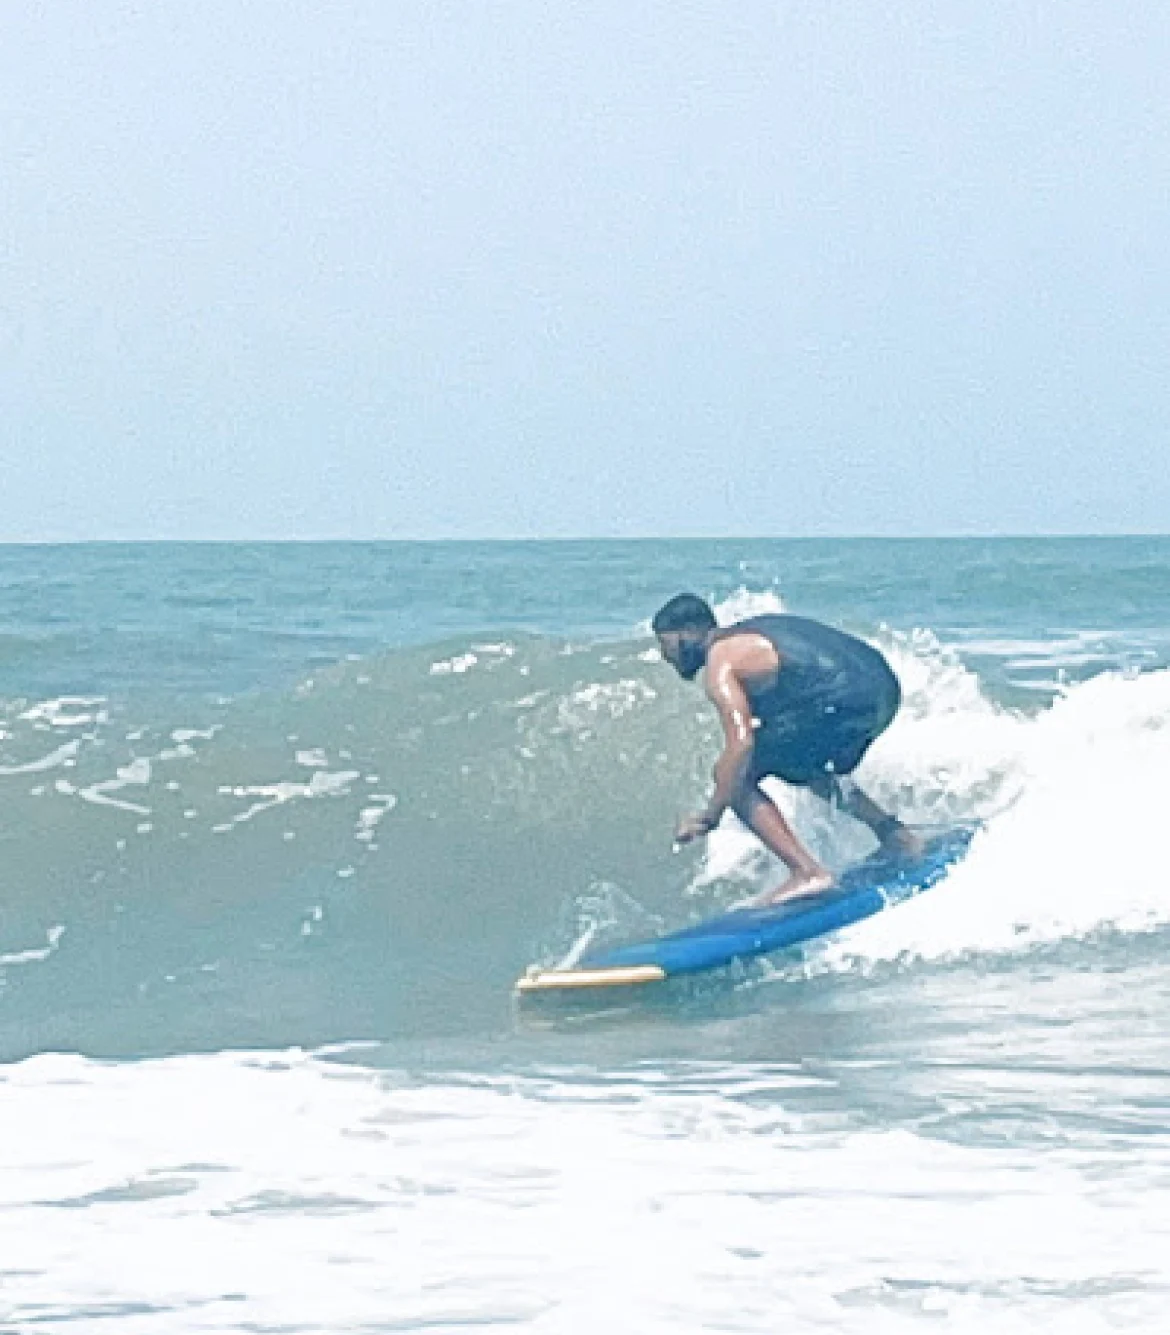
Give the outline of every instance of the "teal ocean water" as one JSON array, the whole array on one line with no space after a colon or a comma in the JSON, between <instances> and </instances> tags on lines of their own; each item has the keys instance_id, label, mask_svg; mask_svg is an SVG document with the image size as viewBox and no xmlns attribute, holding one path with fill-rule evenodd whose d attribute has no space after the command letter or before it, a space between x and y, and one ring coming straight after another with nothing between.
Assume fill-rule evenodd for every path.
<instances>
[{"instance_id":1,"label":"teal ocean water","mask_svg":"<svg viewBox=\"0 0 1170 1335\"><path fill-rule=\"evenodd\" d=\"M1164 805L1170 786L1170 538L0 547L0 1328L8 1330L230 1331L687 1330L1161 1330L1170 1297L1170 908ZM510 984L530 962L554 963L586 943L685 924L780 876L730 818L703 847L672 852L674 819L703 800L719 735L702 695L657 661L647 619L682 588L709 596L723 621L778 607L835 622L883 648L903 683L905 708L860 775L877 797L921 825L984 820L966 864L922 899L809 948L619 1016L548 1025L515 1011ZM775 791L820 856L838 868L869 851L868 835L808 796Z\"/></svg>"}]
</instances>

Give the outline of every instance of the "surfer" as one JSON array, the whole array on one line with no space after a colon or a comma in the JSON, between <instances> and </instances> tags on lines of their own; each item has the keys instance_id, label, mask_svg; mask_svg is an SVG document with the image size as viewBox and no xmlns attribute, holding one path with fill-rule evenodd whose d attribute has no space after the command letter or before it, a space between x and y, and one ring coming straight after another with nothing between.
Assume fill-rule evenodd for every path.
<instances>
[{"instance_id":1,"label":"surfer","mask_svg":"<svg viewBox=\"0 0 1170 1335\"><path fill-rule=\"evenodd\" d=\"M754 902L770 904L818 893L833 886L833 876L802 844L777 806L761 789L761 779L770 775L838 804L870 828L884 848L903 854L920 851L922 841L895 817L882 810L850 777L873 741L890 725L901 703L900 684L882 655L863 641L812 619L782 614L757 616L721 630L708 603L686 592L669 600L651 622L664 659L688 682L703 669L706 693L717 709L725 734L724 748L714 768L715 789L705 810L682 820L674 838L684 844L712 832L728 808L789 868L789 879Z\"/></svg>"}]
</instances>

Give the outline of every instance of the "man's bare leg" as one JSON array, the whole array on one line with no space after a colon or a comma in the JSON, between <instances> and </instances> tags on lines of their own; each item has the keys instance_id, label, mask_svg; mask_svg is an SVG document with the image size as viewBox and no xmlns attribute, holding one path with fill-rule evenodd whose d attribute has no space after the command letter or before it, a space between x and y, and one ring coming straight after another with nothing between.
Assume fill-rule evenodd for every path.
<instances>
[{"instance_id":1,"label":"man's bare leg","mask_svg":"<svg viewBox=\"0 0 1170 1335\"><path fill-rule=\"evenodd\" d=\"M836 800L844 811L867 826L886 850L908 856L918 856L924 849L922 838L881 807L851 778L826 775L824 780L817 780L807 786L829 803Z\"/></svg>"},{"instance_id":2,"label":"man's bare leg","mask_svg":"<svg viewBox=\"0 0 1170 1335\"><path fill-rule=\"evenodd\" d=\"M818 894L833 886L833 876L803 846L779 809L756 784L748 784L733 806L736 815L789 869L791 874L780 886L757 897L750 902L757 905L770 905L796 898Z\"/></svg>"}]
</instances>

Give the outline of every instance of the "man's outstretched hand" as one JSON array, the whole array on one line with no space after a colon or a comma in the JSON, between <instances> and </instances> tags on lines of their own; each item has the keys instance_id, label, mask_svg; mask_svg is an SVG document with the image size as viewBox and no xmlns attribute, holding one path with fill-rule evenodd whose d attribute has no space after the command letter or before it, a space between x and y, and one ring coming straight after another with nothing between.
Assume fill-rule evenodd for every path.
<instances>
[{"instance_id":1,"label":"man's outstretched hand","mask_svg":"<svg viewBox=\"0 0 1170 1335\"><path fill-rule=\"evenodd\" d=\"M716 826L719 822L711 820L708 814L704 812L687 816L682 819L677 827L674 838L675 844L681 846L708 835Z\"/></svg>"}]
</instances>

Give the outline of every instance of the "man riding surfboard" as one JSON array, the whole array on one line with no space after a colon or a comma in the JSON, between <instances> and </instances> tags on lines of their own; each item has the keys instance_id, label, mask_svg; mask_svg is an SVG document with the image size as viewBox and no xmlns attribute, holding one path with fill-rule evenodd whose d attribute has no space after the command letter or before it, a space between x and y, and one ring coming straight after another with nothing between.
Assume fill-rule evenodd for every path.
<instances>
[{"instance_id":1,"label":"man riding surfboard","mask_svg":"<svg viewBox=\"0 0 1170 1335\"><path fill-rule=\"evenodd\" d=\"M770 774L839 805L869 827L883 846L897 852L919 852L922 842L895 817L884 811L849 777L875 739L890 725L902 701L899 683L882 655L863 641L812 619L781 614L758 616L720 630L711 607L700 597L685 592L669 600L651 622L663 657L688 682L704 669L705 691L717 709L724 732L724 748L714 768L715 789L705 810L681 821L675 839L683 844L711 833L729 808L789 868L789 878L755 902L767 905L818 893L833 886L833 876L802 844L777 806L759 786Z\"/></svg>"}]
</instances>

